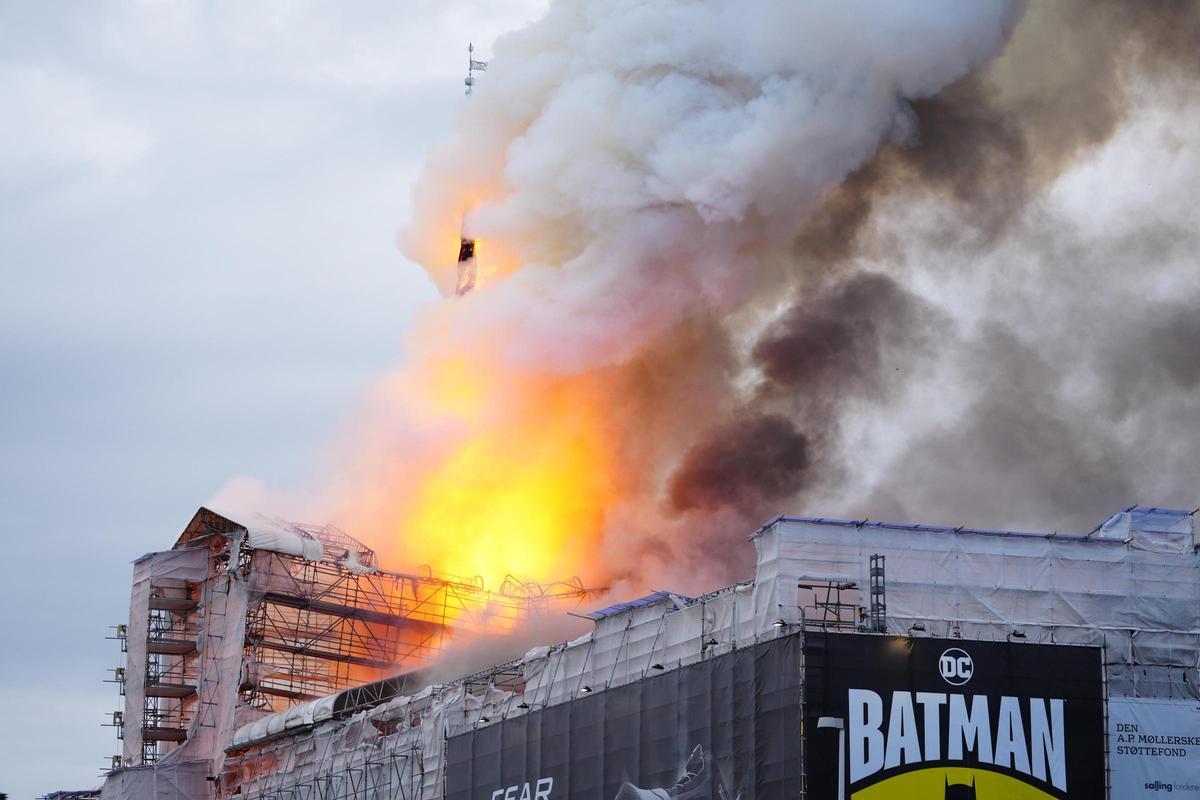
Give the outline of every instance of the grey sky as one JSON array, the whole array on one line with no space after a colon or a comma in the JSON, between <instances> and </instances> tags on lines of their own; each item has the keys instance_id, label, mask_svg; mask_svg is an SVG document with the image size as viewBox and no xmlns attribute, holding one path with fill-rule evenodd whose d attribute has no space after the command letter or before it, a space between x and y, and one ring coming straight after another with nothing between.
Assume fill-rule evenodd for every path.
<instances>
[{"instance_id":1,"label":"grey sky","mask_svg":"<svg viewBox=\"0 0 1200 800\"><path fill-rule=\"evenodd\" d=\"M0 585L0 710L0 789L15 798L95 785L106 756L118 751L112 729L99 727L105 713L120 707L114 686L100 682L120 657L105 628L127 617L129 562L143 552L168 546L197 506L234 475L253 475L274 486L302 487L370 382L395 363L413 308L435 296L424 275L401 259L393 244L393 232L407 211L409 187L428 144L449 134L460 101L467 39L488 48L497 35L537 15L543 0L445 3L407 0L401 3L165 2L84 3L16 2L0 4L0 373L0 523L10 575Z\"/></svg>"}]
</instances>

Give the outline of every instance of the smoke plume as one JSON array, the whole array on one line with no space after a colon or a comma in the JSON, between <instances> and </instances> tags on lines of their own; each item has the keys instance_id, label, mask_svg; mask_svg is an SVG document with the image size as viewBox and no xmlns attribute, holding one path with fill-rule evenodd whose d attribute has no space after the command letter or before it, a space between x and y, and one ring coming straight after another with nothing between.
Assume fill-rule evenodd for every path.
<instances>
[{"instance_id":1,"label":"smoke plume","mask_svg":"<svg viewBox=\"0 0 1200 800\"><path fill-rule=\"evenodd\" d=\"M801 485L810 462L808 440L788 418L778 415L742 416L724 426L687 452L669 484L669 497L676 510L702 509L710 511L725 506L743 507L747 505L786 498Z\"/></svg>"},{"instance_id":2,"label":"smoke plume","mask_svg":"<svg viewBox=\"0 0 1200 800\"><path fill-rule=\"evenodd\" d=\"M362 532L394 562L430 561L494 577L510 571L539 581L577 573L594 585L698 589L745 576L751 552L735 542L778 511L1078 531L1130 502L1194 503L1199 474L1193 448L1200 419L1197 242L1200 221L1189 196L1200 172L1196 79L1200 10L1185 2L838 2L561 0L538 22L497 42L486 79L463 108L456 138L430 154L399 244L449 296L425 315L409 347L405 370L389 379L369 404L338 487L343 525ZM453 299L459 233L476 239L480 278L473 293Z\"/></svg>"}]
</instances>

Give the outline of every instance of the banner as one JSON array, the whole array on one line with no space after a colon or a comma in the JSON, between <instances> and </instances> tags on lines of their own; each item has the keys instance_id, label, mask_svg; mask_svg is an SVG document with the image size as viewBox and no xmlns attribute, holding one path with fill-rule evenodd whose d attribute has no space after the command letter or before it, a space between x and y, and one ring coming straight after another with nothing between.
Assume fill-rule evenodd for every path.
<instances>
[{"instance_id":1,"label":"banner","mask_svg":"<svg viewBox=\"0 0 1200 800\"><path fill-rule=\"evenodd\" d=\"M1100 654L1097 648L844 634L808 634L805 650L806 732L810 797L862 800L1075 800L1104 798L1103 686Z\"/></svg>"},{"instance_id":2,"label":"banner","mask_svg":"<svg viewBox=\"0 0 1200 800\"><path fill-rule=\"evenodd\" d=\"M1127 800L1168 797L1200 798L1200 701L1127 698L1111 698L1109 702L1109 739L1112 797Z\"/></svg>"},{"instance_id":3,"label":"banner","mask_svg":"<svg viewBox=\"0 0 1200 800\"><path fill-rule=\"evenodd\" d=\"M574 700L517 716L447 740L446 797L450 800L744 800L798 798L801 774L801 638L793 635L718 656L616 688L584 694Z\"/></svg>"}]
</instances>

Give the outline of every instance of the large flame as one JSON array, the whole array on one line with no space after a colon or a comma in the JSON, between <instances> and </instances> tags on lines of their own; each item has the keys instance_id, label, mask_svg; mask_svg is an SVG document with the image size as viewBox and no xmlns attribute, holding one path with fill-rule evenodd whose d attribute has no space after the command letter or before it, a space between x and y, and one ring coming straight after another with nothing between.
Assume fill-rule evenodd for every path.
<instances>
[{"instance_id":1,"label":"large flame","mask_svg":"<svg viewBox=\"0 0 1200 800\"><path fill-rule=\"evenodd\" d=\"M428 364L406 387L428 423L439 424L452 445L424 461L398 513L391 518L395 548L383 553L390 563L432 565L437 572L496 589L510 576L522 581L548 582L586 573L589 555L595 552L602 532L603 512L615 495L612 460L604 427L606 418L588 379L538 379L523 375L519 386L478 352L441 358Z\"/></svg>"},{"instance_id":2,"label":"large flame","mask_svg":"<svg viewBox=\"0 0 1200 800\"><path fill-rule=\"evenodd\" d=\"M611 491L607 460L591 410L567 389L559 387L538 398L523 418L472 434L427 475L402 529L408 548L421 562L435 564L450 574L483 577L485 586L496 587L507 576L546 581L572 574L596 544L601 521L599 512Z\"/></svg>"}]
</instances>

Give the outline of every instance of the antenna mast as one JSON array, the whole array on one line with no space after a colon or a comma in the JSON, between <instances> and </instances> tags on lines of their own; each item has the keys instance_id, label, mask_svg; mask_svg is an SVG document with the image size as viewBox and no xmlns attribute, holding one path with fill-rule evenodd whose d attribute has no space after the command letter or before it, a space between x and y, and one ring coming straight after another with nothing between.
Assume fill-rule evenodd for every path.
<instances>
[{"instance_id":1,"label":"antenna mast","mask_svg":"<svg viewBox=\"0 0 1200 800\"><path fill-rule=\"evenodd\" d=\"M466 94L471 96L475 80L473 74L476 71L486 71L488 67L488 61L475 60L473 56L473 43L469 43L468 50L468 73L464 82L466 86Z\"/></svg>"}]
</instances>

